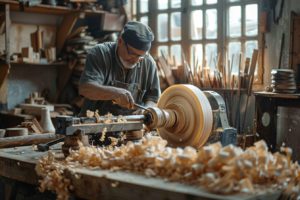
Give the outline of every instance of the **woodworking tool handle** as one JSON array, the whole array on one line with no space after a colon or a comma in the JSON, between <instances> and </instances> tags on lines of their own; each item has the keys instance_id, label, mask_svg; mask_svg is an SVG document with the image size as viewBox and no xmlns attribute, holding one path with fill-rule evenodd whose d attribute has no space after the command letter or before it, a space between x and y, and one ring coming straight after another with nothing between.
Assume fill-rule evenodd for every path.
<instances>
[{"instance_id":1,"label":"woodworking tool handle","mask_svg":"<svg viewBox=\"0 0 300 200\"><path fill-rule=\"evenodd\" d=\"M49 150L49 147L60 142L64 141L64 137L62 137L51 141L47 143L42 144L38 144L37 147L39 151L45 151Z\"/></svg>"}]
</instances>

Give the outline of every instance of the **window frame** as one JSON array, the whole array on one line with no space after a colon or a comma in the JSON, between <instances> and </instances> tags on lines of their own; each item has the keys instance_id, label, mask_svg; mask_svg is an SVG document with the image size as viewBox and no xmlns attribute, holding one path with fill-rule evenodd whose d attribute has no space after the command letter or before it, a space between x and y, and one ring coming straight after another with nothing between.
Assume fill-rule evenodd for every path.
<instances>
[{"instance_id":1,"label":"window frame","mask_svg":"<svg viewBox=\"0 0 300 200\"><path fill-rule=\"evenodd\" d=\"M148 13L140 13L140 0L136 0L137 4L136 19L139 20L144 16L148 16L148 23L157 37L157 18L158 14L167 13L168 15L168 36L169 40L165 42L159 42L156 37L154 42L152 43L151 54L154 55L158 55L157 48L160 46L168 46L168 52L171 53L171 46L173 45L180 44L188 62L190 63L191 59L190 48L195 44L202 44L202 50L203 54L202 57L205 58L205 46L210 43L216 43L218 55L220 55L223 63L227 63L226 53L228 52L228 44L235 41L241 42L241 48L242 52L245 52L245 45L246 41L257 40L259 54L258 58L257 73L255 77L254 84L263 84L263 75L264 71L263 60L263 51L262 47L263 45L262 34L259 30L259 18L261 7L261 2L258 0L241 0L237 2L229 2L229 0L218 0L216 4L206 4L206 0L203 0L203 5L191 6L191 0L181 0L181 8L171 8L171 0L168 1L168 9L158 10L158 0L148 0ZM241 6L241 37L230 38L228 29L229 11L228 13L229 7L236 5ZM245 6L249 4L257 4L258 8L258 13L257 20L258 25L257 29L258 31L256 36L245 36L245 19L246 15ZM206 39L205 36L206 32L205 15L206 10L217 8L217 16L218 24L221 23L218 27L217 32L217 39ZM203 15L203 22L202 39L192 40L190 31L191 29L191 11L202 9ZM171 41L171 12L181 12L181 40L175 41ZM241 60L245 60L244 55ZM204 63L204 58L202 63Z\"/></svg>"}]
</instances>

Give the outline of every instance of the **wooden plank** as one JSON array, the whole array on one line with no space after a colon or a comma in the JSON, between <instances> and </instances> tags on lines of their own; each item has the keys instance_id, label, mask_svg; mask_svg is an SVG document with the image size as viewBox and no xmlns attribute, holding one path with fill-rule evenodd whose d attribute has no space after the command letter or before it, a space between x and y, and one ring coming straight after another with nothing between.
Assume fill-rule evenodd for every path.
<instances>
[{"instance_id":1,"label":"wooden plank","mask_svg":"<svg viewBox=\"0 0 300 200\"><path fill-rule=\"evenodd\" d=\"M60 14L60 15L68 13L74 10L64 6L54 6L42 4L40 5L39 5L31 7L25 7L24 12L42 13L45 14L56 14L54 15ZM10 0L0 0L0 4L6 4L10 5L12 11L20 11L20 9L18 1Z\"/></svg>"},{"instance_id":2,"label":"wooden plank","mask_svg":"<svg viewBox=\"0 0 300 200\"><path fill-rule=\"evenodd\" d=\"M0 111L3 110L7 110L7 98L8 94L7 96L8 92L8 79L5 79L0 88ZM3 125L3 121L1 121L0 126L1 128Z\"/></svg>"},{"instance_id":3,"label":"wooden plank","mask_svg":"<svg viewBox=\"0 0 300 200\"><path fill-rule=\"evenodd\" d=\"M164 73L166 80L169 86L173 85L175 82L172 72L172 71L165 58L163 57L159 57L158 60L159 62L157 63L160 67Z\"/></svg>"},{"instance_id":4,"label":"wooden plank","mask_svg":"<svg viewBox=\"0 0 300 200\"><path fill-rule=\"evenodd\" d=\"M5 7L5 42L6 58L6 62L9 63L10 61L10 27L11 23L10 18L10 5L6 4Z\"/></svg>"},{"instance_id":5,"label":"wooden plank","mask_svg":"<svg viewBox=\"0 0 300 200\"><path fill-rule=\"evenodd\" d=\"M72 13L65 15L63 20L57 32L56 44L57 50L58 55L62 49L64 45L65 41L71 32L75 24L81 13L79 12L74 12L76 13Z\"/></svg>"},{"instance_id":6,"label":"wooden plank","mask_svg":"<svg viewBox=\"0 0 300 200\"><path fill-rule=\"evenodd\" d=\"M10 65L12 67L32 67L30 66L37 67L62 67L66 66L66 63L64 62L52 63L46 64L38 63L34 63L18 62L11 62Z\"/></svg>"},{"instance_id":7,"label":"wooden plank","mask_svg":"<svg viewBox=\"0 0 300 200\"><path fill-rule=\"evenodd\" d=\"M63 15L68 14L74 12L78 12L78 10L74 9L64 6L55 6L43 4L39 4L41 5L38 5L30 7L25 7L24 11L21 12L25 12L36 13L44 14L59 15ZM12 11L20 11L20 7L18 1L12 0L0 0L0 4L9 4ZM100 14L107 13L107 11L101 10L94 11L92 10L85 10L81 12L84 12L90 15L98 15Z\"/></svg>"},{"instance_id":8,"label":"wooden plank","mask_svg":"<svg viewBox=\"0 0 300 200\"><path fill-rule=\"evenodd\" d=\"M4 34L5 30L5 15L6 14L2 13L1 14L2 10L0 10L0 36L2 34Z\"/></svg>"},{"instance_id":9,"label":"wooden plank","mask_svg":"<svg viewBox=\"0 0 300 200\"><path fill-rule=\"evenodd\" d=\"M293 94L276 93L270 92L255 92L254 95L264 96L267 97L278 98L293 99L300 99L300 95L299 93Z\"/></svg>"},{"instance_id":10,"label":"wooden plank","mask_svg":"<svg viewBox=\"0 0 300 200\"><path fill-rule=\"evenodd\" d=\"M10 65L6 63L0 63L0 88L1 88L5 80L6 79L9 72Z\"/></svg>"},{"instance_id":11,"label":"wooden plank","mask_svg":"<svg viewBox=\"0 0 300 200\"><path fill-rule=\"evenodd\" d=\"M61 136L51 133L45 133L43 134L39 134L23 136L10 137L0 138L0 148L6 148L13 147L30 145L35 144L47 143L48 142L59 138Z\"/></svg>"}]
</instances>

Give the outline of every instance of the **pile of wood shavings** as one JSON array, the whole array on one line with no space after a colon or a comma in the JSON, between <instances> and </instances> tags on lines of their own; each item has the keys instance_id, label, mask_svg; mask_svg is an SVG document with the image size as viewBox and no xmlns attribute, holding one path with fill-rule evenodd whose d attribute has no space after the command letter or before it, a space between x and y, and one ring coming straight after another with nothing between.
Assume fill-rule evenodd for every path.
<instances>
[{"instance_id":1,"label":"pile of wood shavings","mask_svg":"<svg viewBox=\"0 0 300 200\"><path fill-rule=\"evenodd\" d=\"M151 137L147 136L139 143L133 143L129 142L123 146L115 148L106 148L86 147L82 146L78 151L72 151L69 157L59 165L59 161L54 161L51 155L41 159L37 166L38 172L43 178L41 182L41 189L49 189L64 193L57 197L66 197L65 188L71 188L70 184L67 180L61 190L50 184L54 181L50 175L52 170L58 170L62 177L64 170L61 167L67 168L71 166L76 167L85 167L118 170L132 171L144 174L148 176L161 177L168 180L181 182L198 186L204 188L214 193L229 194L240 192L251 193L255 193L262 187L284 190L288 192L290 197L295 198L299 197L300 185L300 168L298 164L291 161L291 149L287 148L282 148L282 153L270 153L264 141L255 142L255 146L246 149L245 151L240 148L230 145L223 148L220 143L215 143L202 148L197 151L193 147L177 148L171 148L166 146L167 142L158 137Z\"/></svg>"}]
</instances>

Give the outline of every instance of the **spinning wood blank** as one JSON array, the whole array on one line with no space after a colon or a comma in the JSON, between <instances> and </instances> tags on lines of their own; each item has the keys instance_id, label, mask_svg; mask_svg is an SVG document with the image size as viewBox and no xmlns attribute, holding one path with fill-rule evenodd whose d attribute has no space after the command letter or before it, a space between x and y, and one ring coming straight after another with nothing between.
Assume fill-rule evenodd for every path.
<instances>
[{"instance_id":1,"label":"spinning wood blank","mask_svg":"<svg viewBox=\"0 0 300 200\"><path fill-rule=\"evenodd\" d=\"M198 88L192 85L174 85L166 89L163 93L158 102L158 106L161 110L167 112L162 112L165 118L169 118L166 123L168 124L171 121L172 126L167 125L158 127L158 131L161 137L167 140L170 146L187 146L189 145L198 148L205 144L211 132L213 123L213 118L212 109L208 100L204 93ZM168 114L168 116L164 115Z\"/></svg>"}]
</instances>

